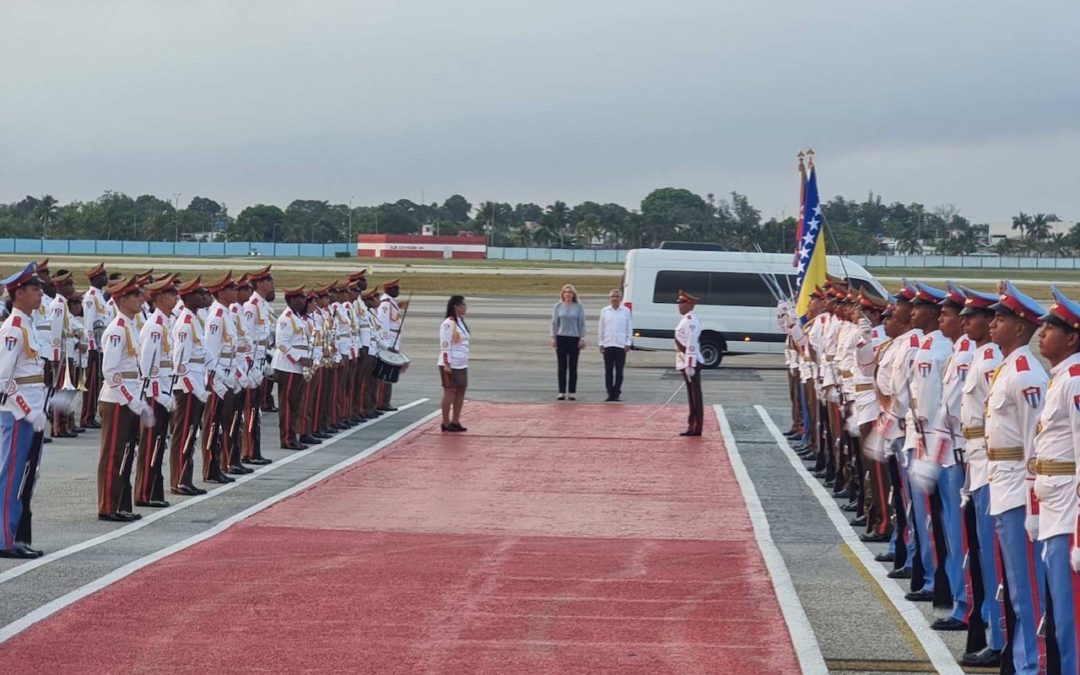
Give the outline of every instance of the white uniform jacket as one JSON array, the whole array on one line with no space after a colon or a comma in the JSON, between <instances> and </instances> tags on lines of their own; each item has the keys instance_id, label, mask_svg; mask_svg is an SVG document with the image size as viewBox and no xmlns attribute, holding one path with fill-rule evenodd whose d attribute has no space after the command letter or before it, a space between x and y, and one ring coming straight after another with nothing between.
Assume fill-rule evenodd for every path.
<instances>
[{"instance_id":1,"label":"white uniform jacket","mask_svg":"<svg viewBox=\"0 0 1080 675\"><path fill-rule=\"evenodd\" d=\"M1078 502L1076 464L1080 455L1080 354L1074 354L1052 368L1045 404L1039 418L1035 440L1036 475L1034 488L1037 501L1039 520L1039 539L1044 540L1055 536L1073 534L1077 528L1077 506Z\"/></svg>"},{"instance_id":2,"label":"white uniform jacket","mask_svg":"<svg viewBox=\"0 0 1080 675\"><path fill-rule=\"evenodd\" d=\"M995 343L987 343L980 347L975 347L969 370L963 386L961 401L961 424L965 442L965 454L967 462L968 484L969 492L989 484L989 462L986 451L985 415L990 386L994 374L1002 361L1001 351Z\"/></svg>"},{"instance_id":3,"label":"white uniform jacket","mask_svg":"<svg viewBox=\"0 0 1080 675\"><path fill-rule=\"evenodd\" d=\"M683 315L675 331L676 350L675 357L675 368L680 371L690 368L699 368L700 345L699 340L701 329L700 323L692 310Z\"/></svg>"},{"instance_id":4,"label":"white uniform jacket","mask_svg":"<svg viewBox=\"0 0 1080 675\"><path fill-rule=\"evenodd\" d=\"M0 394L0 410L11 413L16 420L23 419L33 411L43 411L45 395L44 370L43 358L46 346L39 343L37 335L32 326L32 318L14 306L0 328L0 340L4 346L0 350L0 380L4 388Z\"/></svg>"}]
</instances>

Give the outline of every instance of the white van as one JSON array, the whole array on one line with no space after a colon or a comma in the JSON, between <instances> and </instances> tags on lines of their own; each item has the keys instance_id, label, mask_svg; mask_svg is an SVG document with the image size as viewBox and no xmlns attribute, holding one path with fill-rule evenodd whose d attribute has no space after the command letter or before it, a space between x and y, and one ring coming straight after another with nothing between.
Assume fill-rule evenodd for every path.
<instances>
[{"instance_id":1,"label":"white van","mask_svg":"<svg viewBox=\"0 0 1080 675\"><path fill-rule=\"evenodd\" d=\"M679 318L676 299L680 289L700 298L695 311L702 325L700 341L703 367L717 367L725 354L764 353L782 353L785 339L776 321L776 300L761 277L763 273L775 276L784 292L795 287L797 270L792 266L793 254L783 254L656 249L635 249L627 252L623 282L624 301L633 312L633 348L645 350L674 350L674 330ZM848 278L856 289L867 285L883 298L888 294L866 269L849 259L827 256L828 273Z\"/></svg>"}]
</instances>

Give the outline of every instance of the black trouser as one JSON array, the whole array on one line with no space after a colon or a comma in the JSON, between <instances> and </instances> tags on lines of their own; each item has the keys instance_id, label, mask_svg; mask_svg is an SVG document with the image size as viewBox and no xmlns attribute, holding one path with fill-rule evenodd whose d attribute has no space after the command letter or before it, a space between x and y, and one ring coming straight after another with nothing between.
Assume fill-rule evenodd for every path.
<instances>
[{"instance_id":1,"label":"black trouser","mask_svg":"<svg viewBox=\"0 0 1080 675\"><path fill-rule=\"evenodd\" d=\"M17 527L14 541L20 543L28 545L32 544L32 520L31 503L37 480L42 451L44 432L34 432L34 433L23 479L19 487L18 495L22 505L22 511ZM5 528L8 523L4 523Z\"/></svg>"},{"instance_id":2,"label":"black trouser","mask_svg":"<svg viewBox=\"0 0 1080 675\"><path fill-rule=\"evenodd\" d=\"M626 357L626 352L624 348L618 347L604 347L603 354L605 373L605 384L607 392L610 397L618 398L621 394L621 389L623 378L623 373Z\"/></svg>"},{"instance_id":3,"label":"black trouser","mask_svg":"<svg viewBox=\"0 0 1080 675\"><path fill-rule=\"evenodd\" d=\"M579 345L580 338L573 336L557 336L556 342L559 394L572 394L576 393L578 357L580 352Z\"/></svg>"},{"instance_id":4,"label":"black trouser","mask_svg":"<svg viewBox=\"0 0 1080 675\"><path fill-rule=\"evenodd\" d=\"M693 377L688 377L686 368L681 371L687 388L689 412L688 417L688 426L687 431L698 434L702 434L704 413L701 386L701 375L700 368L695 368Z\"/></svg>"}]
</instances>

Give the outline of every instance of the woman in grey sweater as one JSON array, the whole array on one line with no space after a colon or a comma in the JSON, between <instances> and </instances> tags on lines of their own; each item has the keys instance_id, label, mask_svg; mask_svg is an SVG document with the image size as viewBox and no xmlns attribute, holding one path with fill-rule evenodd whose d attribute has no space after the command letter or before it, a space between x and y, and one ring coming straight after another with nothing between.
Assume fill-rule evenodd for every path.
<instances>
[{"instance_id":1,"label":"woman in grey sweater","mask_svg":"<svg viewBox=\"0 0 1080 675\"><path fill-rule=\"evenodd\" d=\"M558 385L559 389L558 400L575 400L577 377L577 368L579 354L585 343L585 311L578 299L574 285L567 284L562 287L561 300L554 305L551 326L552 347L556 350L558 367Z\"/></svg>"}]
</instances>

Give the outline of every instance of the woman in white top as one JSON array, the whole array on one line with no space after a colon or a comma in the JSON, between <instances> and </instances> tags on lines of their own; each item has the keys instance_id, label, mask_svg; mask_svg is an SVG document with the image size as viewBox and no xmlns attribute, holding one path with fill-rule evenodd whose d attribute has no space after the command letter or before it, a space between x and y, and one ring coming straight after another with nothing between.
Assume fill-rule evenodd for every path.
<instances>
[{"instance_id":1,"label":"woman in white top","mask_svg":"<svg viewBox=\"0 0 1080 675\"><path fill-rule=\"evenodd\" d=\"M469 356L469 331L464 319L467 307L463 295L453 295L448 301L444 320L440 326L439 332L440 352L438 363L443 390L441 406L442 412L442 432L463 432L467 430L460 424L460 415L467 386L467 372Z\"/></svg>"}]
</instances>

